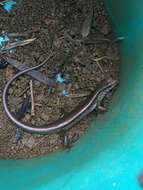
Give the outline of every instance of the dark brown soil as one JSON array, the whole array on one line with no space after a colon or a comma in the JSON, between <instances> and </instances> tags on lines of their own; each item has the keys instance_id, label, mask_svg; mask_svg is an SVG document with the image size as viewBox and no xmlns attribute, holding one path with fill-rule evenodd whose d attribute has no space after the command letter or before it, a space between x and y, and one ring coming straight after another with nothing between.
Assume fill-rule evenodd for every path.
<instances>
[{"instance_id":1,"label":"dark brown soil","mask_svg":"<svg viewBox=\"0 0 143 190\"><path fill-rule=\"evenodd\" d=\"M64 33L66 32L72 36L76 40L82 39L81 32L81 28L89 9L89 1L84 0L47 0L43 1L39 0L20 0L16 6L15 5L9 14L4 10L0 11L0 30L7 30L9 34L12 33L20 33L27 32L26 36L16 37L22 40L32 38L37 38L31 45L15 48L9 56L20 61L25 64L31 67L40 63L49 55L53 41L54 55L48 63L38 70L46 74L48 74L55 66L55 62L61 59L63 55L65 55L70 52L68 57L64 65L59 71L64 79L65 77L67 82L58 83L58 87L55 88L44 85L38 81L32 79L34 90L34 99L36 103L41 105L35 107L35 116L31 116L30 108L27 112L23 120L25 122L34 125L40 125L54 121L60 117L63 112L69 112L81 101L86 97L70 98L66 96L68 94L87 94L96 89L97 84L102 80L114 79L118 80L119 66L119 48L117 43L105 43L86 45L79 43L72 50L72 43L66 39ZM2 101L0 98L0 158L5 159L14 159L38 156L55 150L59 148L64 147L63 142L64 137L60 134L41 135L37 134L30 134L24 131L18 143L13 143L13 139L16 133L16 126L11 123L4 112L2 105ZM104 9L102 0L94 0L93 6L94 10L93 20L90 34L88 35L87 39L105 39L103 38L113 39L111 28L107 13ZM13 114L16 114L18 109L21 105L25 98L29 96L29 88L26 92L25 90L29 85L30 77L24 75L19 79L15 81L9 90L9 105ZM80 137L84 132L88 126L88 122L94 118L96 112L94 111L77 124L64 133L70 141L75 133ZM0 70L0 94L2 90L7 80L8 80L18 71L9 65L5 70ZM109 93L105 99L103 105L107 104L111 97L112 93ZM105 58L97 62L93 61L93 59L102 57L107 56L112 59ZM37 32L28 33L28 31L38 29ZM61 94L65 88L66 91L66 95ZM14 37L10 37L11 42L14 42Z\"/></svg>"}]
</instances>

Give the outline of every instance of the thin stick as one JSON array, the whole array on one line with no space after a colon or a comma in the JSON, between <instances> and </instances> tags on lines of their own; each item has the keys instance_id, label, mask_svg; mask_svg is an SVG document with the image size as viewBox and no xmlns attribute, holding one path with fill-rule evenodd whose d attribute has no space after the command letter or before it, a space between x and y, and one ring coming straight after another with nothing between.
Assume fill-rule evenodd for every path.
<instances>
[{"instance_id":1,"label":"thin stick","mask_svg":"<svg viewBox=\"0 0 143 190\"><path fill-rule=\"evenodd\" d=\"M19 95L19 97L20 97L29 90L30 87L28 86L27 88L22 91Z\"/></svg>"},{"instance_id":2,"label":"thin stick","mask_svg":"<svg viewBox=\"0 0 143 190\"><path fill-rule=\"evenodd\" d=\"M120 60L117 58L115 58L107 56L102 56L102 57L91 59L96 62L104 59L116 60Z\"/></svg>"},{"instance_id":3,"label":"thin stick","mask_svg":"<svg viewBox=\"0 0 143 190\"><path fill-rule=\"evenodd\" d=\"M23 32L9 33L8 34L9 37L14 37L27 36L28 34L40 31L40 29L32 29L34 30L30 30L25 32Z\"/></svg>"},{"instance_id":4,"label":"thin stick","mask_svg":"<svg viewBox=\"0 0 143 190\"><path fill-rule=\"evenodd\" d=\"M33 87L33 84L31 79L30 82L30 88L31 102L31 115L34 116L35 115L34 110L35 105L34 102Z\"/></svg>"},{"instance_id":5,"label":"thin stick","mask_svg":"<svg viewBox=\"0 0 143 190\"><path fill-rule=\"evenodd\" d=\"M43 107L42 106L42 104L36 103L35 102L35 106Z\"/></svg>"},{"instance_id":6,"label":"thin stick","mask_svg":"<svg viewBox=\"0 0 143 190\"><path fill-rule=\"evenodd\" d=\"M57 99L57 104L59 107L60 101L59 96Z\"/></svg>"},{"instance_id":7,"label":"thin stick","mask_svg":"<svg viewBox=\"0 0 143 190\"><path fill-rule=\"evenodd\" d=\"M96 62L98 66L102 72L103 74L104 72L99 62L100 61L96 61Z\"/></svg>"},{"instance_id":8,"label":"thin stick","mask_svg":"<svg viewBox=\"0 0 143 190\"><path fill-rule=\"evenodd\" d=\"M76 98L85 97L89 95L89 91L88 93L78 94L66 94L65 96L69 98Z\"/></svg>"},{"instance_id":9,"label":"thin stick","mask_svg":"<svg viewBox=\"0 0 143 190\"><path fill-rule=\"evenodd\" d=\"M120 60L118 58L114 58L109 56L104 56L97 58L91 60L95 61L102 72L103 74L104 72L99 62L100 61L104 59L116 60Z\"/></svg>"},{"instance_id":10,"label":"thin stick","mask_svg":"<svg viewBox=\"0 0 143 190\"><path fill-rule=\"evenodd\" d=\"M67 94L69 94L72 84L70 82L67 89Z\"/></svg>"}]
</instances>

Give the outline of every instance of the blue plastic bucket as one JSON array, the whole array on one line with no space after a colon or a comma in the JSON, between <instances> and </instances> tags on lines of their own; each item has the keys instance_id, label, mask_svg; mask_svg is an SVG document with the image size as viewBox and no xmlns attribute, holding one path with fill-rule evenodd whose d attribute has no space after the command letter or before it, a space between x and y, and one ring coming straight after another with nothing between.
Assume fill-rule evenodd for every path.
<instances>
[{"instance_id":1,"label":"blue plastic bucket","mask_svg":"<svg viewBox=\"0 0 143 190\"><path fill-rule=\"evenodd\" d=\"M86 132L75 145L69 153L63 150L33 159L11 160L0 160L0 189L3 190L54 190L83 190L87 189L94 190L113 190L111 189L123 190L127 189L134 190L140 189L136 179L137 176L143 167L143 85L143 1L141 0L136 1L130 0L106 0L105 5L109 13L113 26L113 30L116 36L124 36L125 40L121 44L120 50L121 54L120 86L115 94L111 103L109 111L96 121L90 122L88 130Z\"/></svg>"}]
</instances>

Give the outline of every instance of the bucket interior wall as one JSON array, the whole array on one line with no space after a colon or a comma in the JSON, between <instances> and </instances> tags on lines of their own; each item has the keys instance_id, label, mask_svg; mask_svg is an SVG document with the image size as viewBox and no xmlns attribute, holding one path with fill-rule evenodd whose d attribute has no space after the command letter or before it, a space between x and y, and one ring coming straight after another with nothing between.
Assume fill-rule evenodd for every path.
<instances>
[{"instance_id":1,"label":"bucket interior wall","mask_svg":"<svg viewBox=\"0 0 143 190\"><path fill-rule=\"evenodd\" d=\"M105 6L109 13L113 26L113 30L116 36L124 36L125 40L120 43L121 60L120 81L120 86L114 95L113 99L109 107L110 108L108 112L104 114L96 121L91 121L86 132L69 152L62 150L47 155L32 159L12 160L0 160L0 189L5 190L13 189L18 190L73 190L86 189L109 190L116 189L121 190L125 189L136 190L140 189L136 179L138 175L143 167L143 83L143 1L141 0L136 1L130 0L105 0Z\"/></svg>"}]
</instances>

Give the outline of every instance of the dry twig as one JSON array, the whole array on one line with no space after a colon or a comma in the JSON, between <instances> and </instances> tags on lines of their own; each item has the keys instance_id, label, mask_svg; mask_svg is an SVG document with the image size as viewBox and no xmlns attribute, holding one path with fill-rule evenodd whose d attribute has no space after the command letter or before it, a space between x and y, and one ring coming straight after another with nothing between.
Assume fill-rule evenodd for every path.
<instances>
[{"instance_id":1,"label":"dry twig","mask_svg":"<svg viewBox=\"0 0 143 190\"><path fill-rule=\"evenodd\" d=\"M1 52L17 47L27 45L33 42L36 38L32 38L34 39L29 39L18 42L15 42L7 44L4 48L0 50L0 52Z\"/></svg>"},{"instance_id":2,"label":"dry twig","mask_svg":"<svg viewBox=\"0 0 143 190\"><path fill-rule=\"evenodd\" d=\"M37 32L41 30L39 29L32 29L34 30L30 30L25 32L23 32L9 33L8 34L9 37L15 37L26 36L30 34L31 33Z\"/></svg>"},{"instance_id":3,"label":"dry twig","mask_svg":"<svg viewBox=\"0 0 143 190\"><path fill-rule=\"evenodd\" d=\"M104 72L99 62L100 61L96 61L96 62L102 73L104 73Z\"/></svg>"},{"instance_id":4,"label":"dry twig","mask_svg":"<svg viewBox=\"0 0 143 190\"><path fill-rule=\"evenodd\" d=\"M89 95L89 92L81 94L66 94L65 96L69 98L76 98L85 97Z\"/></svg>"},{"instance_id":5,"label":"dry twig","mask_svg":"<svg viewBox=\"0 0 143 190\"><path fill-rule=\"evenodd\" d=\"M30 88L31 102L31 115L34 116L35 114L35 108L34 99L33 88L33 84L31 79L30 82Z\"/></svg>"},{"instance_id":6,"label":"dry twig","mask_svg":"<svg viewBox=\"0 0 143 190\"><path fill-rule=\"evenodd\" d=\"M99 61L105 59L116 60L120 60L118 58L114 58L109 56L102 56L102 57L91 59L96 62L97 61Z\"/></svg>"}]
</instances>

